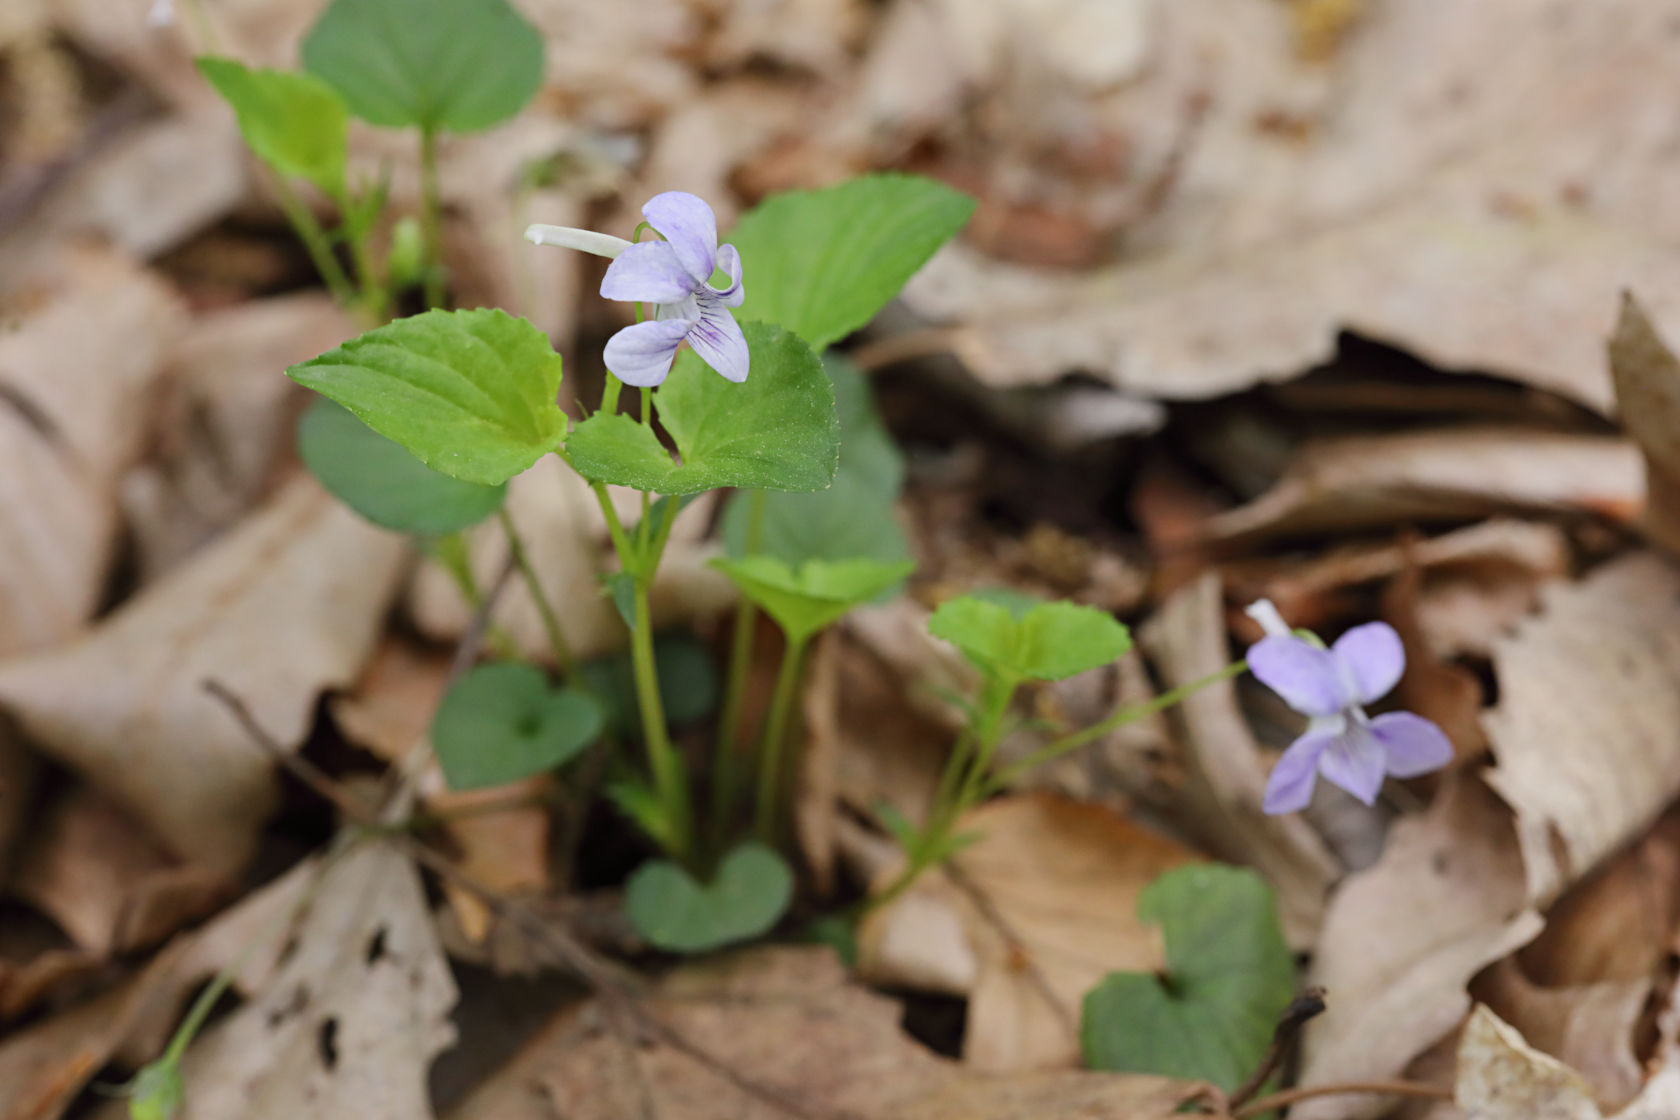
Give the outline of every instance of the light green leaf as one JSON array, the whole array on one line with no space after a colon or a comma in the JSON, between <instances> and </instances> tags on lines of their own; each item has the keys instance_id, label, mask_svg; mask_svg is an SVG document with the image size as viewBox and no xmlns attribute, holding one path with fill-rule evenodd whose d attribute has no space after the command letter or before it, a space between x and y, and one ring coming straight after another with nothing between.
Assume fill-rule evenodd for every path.
<instances>
[{"instance_id":1,"label":"light green leaf","mask_svg":"<svg viewBox=\"0 0 1680 1120\"><path fill-rule=\"evenodd\" d=\"M203 56L196 61L199 71L234 109L241 133L252 151L281 174L308 179L334 199L344 200L348 113L343 100L331 86L310 74L268 69L251 69L232 59Z\"/></svg>"},{"instance_id":2,"label":"light green leaf","mask_svg":"<svg viewBox=\"0 0 1680 1120\"><path fill-rule=\"evenodd\" d=\"M830 188L773 195L745 215L727 239L742 255L746 297L741 316L777 323L797 333L818 351L867 323L891 299L936 250L959 231L971 215L975 203L968 196L927 178L900 174L867 175Z\"/></svg>"},{"instance_id":3,"label":"light green leaf","mask_svg":"<svg viewBox=\"0 0 1680 1120\"><path fill-rule=\"evenodd\" d=\"M759 555L733 559L718 558L711 562L734 582L744 595L771 616L793 641L802 641L843 616L849 610L872 599L905 578L915 569L912 560L889 563L866 559L809 560L795 570L778 558Z\"/></svg>"},{"instance_id":4,"label":"light green leaf","mask_svg":"<svg viewBox=\"0 0 1680 1120\"><path fill-rule=\"evenodd\" d=\"M1163 928L1167 961L1166 981L1153 975L1115 972L1104 979L1084 1000L1080 1037L1087 1065L1096 1069L1206 1080L1229 1092L1241 1084L1265 1056L1278 1020L1294 996L1294 962L1281 932L1272 891L1260 877L1248 870L1216 865L1193 865L1166 872L1139 895L1138 916Z\"/></svg>"},{"instance_id":5,"label":"light green leaf","mask_svg":"<svg viewBox=\"0 0 1680 1120\"><path fill-rule=\"evenodd\" d=\"M536 94L542 82L544 45L541 35L505 0L332 0L301 45L304 67L338 89L356 116L382 127L458 132L481 131L514 116Z\"/></svg>"},{"instance_id":6,"label":"light green leaf","mask_svg":"<svg viewBox=\"0 0 1680 1120\"><path fill-rule=\"evenodd\" d=\"M438 536L459 532L498 512L505 498L506 485L490 486L459 480L432 470L397 444L374 431L346 409L325 397L316 399L298 424L298 450L305 465L331 493L367 520L382 527L413 535Z\"/></svg>"},{"instance_id":7,"label":"light green leaf","mask_svg":"<svg viewBox=\"0 0 1680 1120\"><path fill-rule=\"evenodd\" d=\"M167 1058L147 1064L140 1069L132 1082L128 1111L131 1120L172 1120L178 1113L185 1099L184 1081L177 1062Z\"/></svg>"},{"instance_id":8,"label":"light green leaf","mask_svg":"<svg viewBox=\"0 0 1680 1120\"><path fill-rule=\"evenodd\" d=\"M536 326L499 310L480 309L454 312L430 311L370 331L326 354L288 369L288 376L345 406L374 430L395 441L435 471L471 482L498 486L561 444L567 419L557 403L562 361Z\"/></svg>"},{"instance_id":9,"label":"light green leaf","mask_svg":"<svg viewBox=\"0 0 1680 1120\"><path fill-rule=\"evenodd\" d=\"M625 891L626 914L634 928L656 947L678 953L698 953L760 936L771 929L786 910L792 896L792 874L785 861L771 849L756 843L747 843L733 849L721 863L713 880L703 885L681 867L664 859L645 862L627 881Z\"/></svg>"},{"instance_id":10,"label":"light green leaf","mask_svg":"<svg viewBox=\"0 0 1680 1120\"><path fill-rule=\"evenodd\" d=\"M540 669L528 664L509 662L477 666L448 690L431 723L431 741L447 783L452 790L477 789L505 784L555 768L574 757L600 734L603 724L601 708L590 696L577 690L552 687Z\"/></svg>"},{"instance_id":11,"label":"light green leaf","mask_svg":"<svg viewBox=\"0 0 1680 1120\"><path fill-rule=\"evenodd\" d=\"M690 494L726 486L793 491L819 490L831 483L838 459L838 428L832 386L820 363L802 341L785 330L759 323L744 323L743 328L751 353L751 372L745 383L733 384L709 369L691 351L680 354L668 379L654 395L658 417L675 442L682 461L675 463L651 431L622 414L597 414L580 424L567 440L567 454L574 467L587 479L670 495Z\"/></svg>"},{"instance_id":12,"label":"light green leaf","mask_svg":"<svg viewBox=\"0 0 1680 1120\"><path fill-rule=\"evenodd\" d=\"M1019 679L1059 680L1111 662L1131 649L1129 631L1106 612L1065 602L1040 603L1017 613L1009 607L974 594L942 603L929 621L929 632L958 646L969 659L984 669Z\"/></svg>"}]
</instances>

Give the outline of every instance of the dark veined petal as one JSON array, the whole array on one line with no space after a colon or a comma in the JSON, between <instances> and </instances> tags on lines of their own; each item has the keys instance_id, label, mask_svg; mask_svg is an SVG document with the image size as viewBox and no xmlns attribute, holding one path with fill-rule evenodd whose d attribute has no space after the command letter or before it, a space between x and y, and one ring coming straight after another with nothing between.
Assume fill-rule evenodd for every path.
<instances>
[{"instance_id":1,"label":"dark veined petal","mask_svg":"<svg viewBox=\"0 0 1680 1120\"><path fill-rule=\"evenodd\" d=\"M1324 731L1309 731L1297 738L1278 760L1269 777L1264 795L1263 808L1266 813L1275 815L1301 811L1310 803L1316 780L1320 757L1337 734L1334 730Z\"/></svg>"},{"instance_id":2,"label":"dark veined petal","mask_svg":"<svg viewBox=\"0 0 1680 1120\"><path fill-rule=\"evenodd\" d=\"M669 243L650 241L632 245L621 253L609 266L601 284L600 293L606 299L663 304L680 302L692 293L694 284Z\"/></svg>"},{"instance_id":3,"label":"dark veined petal","mask_svg":"<svg viewBox=\"0 0 1680 1120\"><path fill-rule=\"evenodd\" d=\"M1342 711L1349 699L1344 692L1336 657L1329 651L1317 648L1298 637L1266 637L1251 647L1247 655L1248 664L1255 677L1282 697L1296 711L1312 716L1328 716Z\"/></svg>"},{"instance_id":4,"label":"dark veined petal","mask_svg":"<svg viewBox=\"0 0 1680 1120\"><path fill-rule=\"evenodd\" d=\"M719 300L702 295L699 300L701 318L688 329L687 338L690 345L709 366L728 380L738 383L745 381L749 373L750 355L744 335L730 312Z\"/></svg>"},{"instance_id":5,"label":"dark veined petal","mask_svg":"<svg viewBox=\"0 0 1680 1120\"><path fill-rule=\"evenodd\" d=\"M1342 670L1350 676L1355 692L1351 702L1368 705L1384 696L1396 686L1404 670L1405 658L1403 645L1396 631L1385 622L1373 622L1349 629L1330 647L1342 663Z\"/></svg>"},{"instance_id":6,"label":"dark veined petal","mask_svg":"<svg viewBox=\"0 0 1680 1120\"><path fill-rule=\"evenodd\" d=\"M1375 717L1368 726L1384 751L1387 774L1399 778L1411 778L1442 768L1454 758L1454 747L1443 731L1432 722L1411 712L1391 712Z\"/></svg>"},{"instance_id":7,"label":"dark veined petal","mask_svg":"<svg viewBox=\"0 0 1680 1120\"><path fill-rule=\"evenodd\" d=\"M668 374L677 349L691 326L689 321L678 319L648 321L623 328L609 339L603 352L603 360L608 369L626 384L638 387L651 387L661 384Z\"/></svg>"},{"instance_id":8,"label":"dark veined petal","mask_svg":"<svg viewBox=\"0 0 1680 1120\"><path fill-rule=\"evenodd\" d=\"M696 286L707 283L715 270L718 256L716 223L713 211L701 198L685 192L665 192L649 200L642 209L643 216L667 241Z\"/></svg>"},{"instance_id":9,"label":"dark veined petal","mask_svg":"<svg viewBox=\"0 0 1680 1120\"><path fill-rule=\"evenodd\" d=\"M717 267L723 270L730 278L730 284L723 289L709 288L727 306L732 308L739 307L744 301L744 290L742 282L742 266L740 254L733 245L725 244L719 249L717 257Z\"/></svg>"},{"instance_id":10,"label":"dark veined petal","mask_svg":"<svg viewBox=\"0 0 1680 1120\"><path fill-rule=\"evenodd\" d=\"M1349 720L1341 733L1333 735L1319 757L1319 769L1325 778L1368 805L1374 803L1383 783L1386 770L1386 752L1368 725L1360 721Z\"/></svg>"}]
</instances>

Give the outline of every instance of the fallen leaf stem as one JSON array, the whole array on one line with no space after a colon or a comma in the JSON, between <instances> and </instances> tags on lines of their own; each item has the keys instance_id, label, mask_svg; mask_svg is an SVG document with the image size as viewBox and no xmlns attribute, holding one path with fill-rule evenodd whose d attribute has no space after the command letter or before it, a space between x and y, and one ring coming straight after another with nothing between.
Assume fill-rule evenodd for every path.
<instances>
[{"instance_id":1,"label":"fallen leaf stem","mask_svg":"<svg viewBox=\"0 0 1680 1120\"><path fill-rule=\"evenodd\" d=\"M1351 1094L1377 1094L1452 1101L1455 1095L1449 1087L1419 1082L1397 1081L1359 1082L1337 1083L1285 1090L1262 1097L1236 1109L1231 1113L1233 1120L1262 1115L1308 1099L1324 1096Z\"/></svg>"}]
</instances>

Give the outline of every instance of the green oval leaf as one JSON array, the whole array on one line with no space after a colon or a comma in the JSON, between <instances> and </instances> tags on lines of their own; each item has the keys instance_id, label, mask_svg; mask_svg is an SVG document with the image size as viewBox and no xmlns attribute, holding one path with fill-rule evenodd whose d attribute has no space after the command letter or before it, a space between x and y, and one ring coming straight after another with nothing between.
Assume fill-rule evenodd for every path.
<instances>
[{"instance_id":1,"label":"green oval leaf","mask_svg":"<svg viewBox=\"0 0 1680 1120\"><path fill-rule=\"evenodd\" d=\"M1251 870L1215 865L1193 865L1166 872L1139 894L1138 917L1163 927L1167 961L1166 977L1129 973L1111 973L1084 999L1080 1037L1087 1065L1096 1069L1206 1080L1229 1092L1242 1083L1266 1055L1276 1024L1294 996L1294 962L1281 931L1271 888Z\"/></svg>"},{"instance_id":2,"label":"green oval leaf","mask_svg":"<svg viewBox=\"0 0 1680 1120\"><path fill-rule=\"evenodd\" d=\"M1111 662L1130 650L1131 642L1128 629L1104 611L1067 602L1039 603L1018 612L980 595L968 595L942 603L929 620L929 632L958 646L967 657L983 669L1021 679L1059 680Z\"/></svg>"},{"instance_id":3,"label":"green oval leaf","mask_svg":"<svg viewBox=\"0 0 1680 1120\"><path fill-rule=\"evenodd\" d=\"M240 132L254 153L282 174L309 179L335 200L344 198L348 114L343 100L330 85L309 74L267 69L251 69L232 59L202 56L196 63L202 75L234 109Z\"/></svg>"},{"instance_id":4,"label":"green oval leaf","mask_svg":"<svg viewBox=\"0 0 1680 1120\"><path fill-rule=\"evenodd\" d=\"M588 695L573 689L551 687L541 670L529 664L508 662L481 665L466 673L446 694L431 722L430 737L446 781L452 790L476 789L506 784L557 767L574 757L600 734L603 722L600 706Z\"/></svg>"},{"instance_id":5,"label":"green oval leaf","mask_svg":"<svg viewBox=\"0 0 1680 1120\"><path fill-rule=\"evenodd\" d=\"M747 843L732 849L720 864L712 882L702 884L680 866L665 860L647 861L626 881L625 912L633 927L656 947L679 953L698 953L760 936L771 929L786 910L792 895L792 874L785 861L772 850L758 843Z\"/></svg>"},{"instance_id":6,"label":"green oval leaf","mask_svg":"<svg viewBox=\"0 0 1680 1120\"><path fill-rule=\"evenodd\" d=\"M305 38L301 51L304 66L339 90L355 115L375 125L393 128L414 127L430 131L471 132L484 130L515 115L538 91L543 77L543 37L505 0L333 0Z\"/></svg>"},{"instance_id":7,"label":"green oval leaf","mask_svg":"<svg viewBox=\"0 0 1680 1120\"><path fill-rule=\"evenodd\" d=\"M914 562L907 560L892 563L860 558L835 561L809 560L793 571L783 560L768 556L758 555L734 559L717 558L711 564L730 578L747 598L766 611L793 641L802 641L843 616L848 610L871 600L907 577L915 568Z\"/></svg>"},{"instance_id":8,"label":"green oval leaf","mask_svg":"<svg viewBox=\"0 0 1680 1120\"><path fill-rule=\"evenodd\" d=\"M709 369L690 350L680 354L669 377L654 395L658 417L675 442L681 461L676 463L649 428L624 415L595 414L578 426L567 440L567 456L576 470L590 480L670 495L690 494L725 486L790 491L817 491L831 484L838 460L839 434L832 383L807 345L787 330L761 323L742 323L751 354L751 371L745 383L733 384Z\"/></svg>"},{"instance_id":9,"label":"green oval leaf","mask_svg":"<svg viewBox=\"0 0 1680 1120\"><path fill-rule=\"evenodd\" d=\"M933 254L965 225L975 206L972 198L927 178L901 174L873 174L821 190L793 191L771 196L744 216L727 239L742 255L746 296L740 316L780 324L797 333L818 351L867 323Z\"/></svg>"},{"instance_id":10,"label":"green oval leaf","mask_svg":"<svg viewBox=\"0 0 1680 1120\"><path fill-rule=\"evenodd\" d=\"M432 469L455 478L487 485L499 485L560 445L567 419L557 403L562 363L545 336L529 322L493 308L451 312L429 311L370 331L328 353L287 369L289 377L346 407L374 430L396 442Z\"/></svg>"},{"instance_id":11,"label":"green oval leaf","mask_svg":"<svg viewBox=\"0 0 1680 1120\"><path fill-rule=\"evenodd\" d=\"M432 470L397 444L374 431L346 409L327 398L318 398L300 420L297 433L298 449L304 464L332 494L374 525L413 535L442 536L463 530L498 512L505 499L506 485L488 486L452 478Z\"/></svg>"}]
</instances>

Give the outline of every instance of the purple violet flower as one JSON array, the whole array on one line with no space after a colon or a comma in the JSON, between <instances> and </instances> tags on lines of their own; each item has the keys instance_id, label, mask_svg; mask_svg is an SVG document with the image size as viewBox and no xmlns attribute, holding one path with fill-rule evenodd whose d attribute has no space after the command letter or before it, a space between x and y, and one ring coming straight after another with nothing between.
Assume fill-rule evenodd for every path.
<instances>
[{"instance_id":1,"label":"purple violet flower","mask_svg":"<svg viewBox=\"0 0 1680 1120\"><path fill-rule=\"evenodd\" d=\"M741 257L733 245L718 246L715 213L701 198L682 192L664 192L649 200L641 210L646 221L665 240L634 243L610 235L567 227L532 225L526 232L527 239L538 244L568 247L613 259L600 287L603 298L653 304L653 318L621 329L608 341L603 355L606 366L624 383L639 387L655 387L666 379L679 346L686 341L713 370L735 383L743 382L749 373L749 353L745 338L729 309L740 306L744 299ZM712 287L710 277L720 268L730 277L727 288Z\"/></svg>"},{"instance_id":2,"label":"purple violet flower","mask_svg":"<svg viewBox=\"0 0 1680 1120\"><path fill-rule=\"evenodd\" d=\"M1319 773L1366 804L1373 804L1386 776L1408 779L1444 766L1453 758L1453 747L1439 726L1408 711L1368 716L1363 706L1381 698L1397 685L1405 666L1404 648L1395 629L1380 621L1349 629L1328 650L1294 635L1269 601L1261 600L1246 610L1268 633L1248 651L1247 660L1253 675L1311 721L1306 730L1287 748L1270 775L1262 805L1269 815L1299 811L1308 805Z\"/></svg>"}]
</instances>

